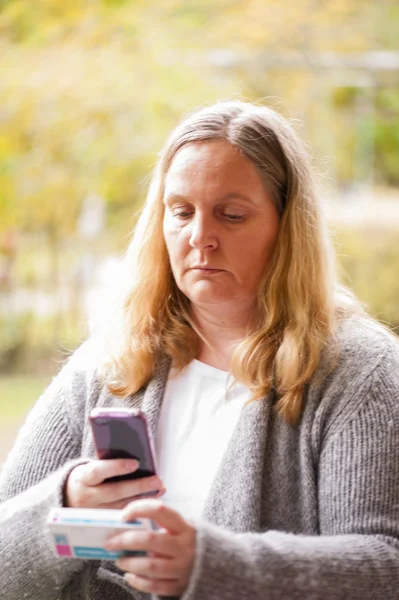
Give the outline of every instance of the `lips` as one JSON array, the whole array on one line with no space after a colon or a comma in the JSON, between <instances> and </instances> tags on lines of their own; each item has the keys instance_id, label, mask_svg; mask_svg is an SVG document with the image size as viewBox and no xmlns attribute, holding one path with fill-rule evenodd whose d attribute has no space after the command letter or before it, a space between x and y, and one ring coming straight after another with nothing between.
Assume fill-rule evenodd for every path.
<instances>
[{"instance_id":1,"label":"lips","mask_svg":"<svg viewBox=\"0 0 399 600\"><path fill-rule=\"evenodd\" d=\"M206 266L195 266L190 268L193 270L205 272L218 272L223 270L224 269L220 269Z\"/></svg>"}]
</instances>

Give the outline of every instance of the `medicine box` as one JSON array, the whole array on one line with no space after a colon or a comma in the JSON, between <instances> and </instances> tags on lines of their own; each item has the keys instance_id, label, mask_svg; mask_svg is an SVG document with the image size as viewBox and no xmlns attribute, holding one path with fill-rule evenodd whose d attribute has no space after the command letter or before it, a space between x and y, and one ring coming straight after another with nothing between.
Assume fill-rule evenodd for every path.
<instances>
[{"instance_id":1,"label":"medicine box","mask_svg":"<svg viewBox=\"0 0 399 600\"><path fill-rule=\"evenodd\" d=\"M121 521L122 510L101 509L55 508L51 510L48 519L48 525L54 542L55 552L62 558L75 558L99 560L115 560L122 556L142 556L146 554L142 551L108 551L103 546L106 540L119 532L131 530L147 530L156 528L153 522L149 519L139 519L129 522Z\"/></svg>"}]
</instances>

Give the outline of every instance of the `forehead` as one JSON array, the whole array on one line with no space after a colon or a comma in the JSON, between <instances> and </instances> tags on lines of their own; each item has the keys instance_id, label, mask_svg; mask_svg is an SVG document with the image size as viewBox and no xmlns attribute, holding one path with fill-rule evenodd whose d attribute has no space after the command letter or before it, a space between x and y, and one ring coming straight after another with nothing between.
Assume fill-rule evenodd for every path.
<instances>
[{"instance_id":1,"label":"forehead","mask_svg":"<svg viewBox=\"0 0 399 600\"><path fill-rule=\"evenodd\" d=\"M228 186L234 188L238 188L262 184L255 165L236 148L225 140L212 140L212 141L188 143L179 150L174 157L165 178L165 194L174 192L178 189L191 188L197 186Z\"/></svg>"}]
</instances>

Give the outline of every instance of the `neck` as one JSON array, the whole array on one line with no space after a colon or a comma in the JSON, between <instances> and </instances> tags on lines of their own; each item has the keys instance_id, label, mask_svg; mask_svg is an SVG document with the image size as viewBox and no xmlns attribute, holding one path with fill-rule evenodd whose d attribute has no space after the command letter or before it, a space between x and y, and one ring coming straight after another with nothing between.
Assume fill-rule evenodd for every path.
<instances>
[{"instance_id":1,"label":"neck","mask_svg":"<svg viewBox=\"0 0 399 600\"><path fill-rule=\"evenodd\" d=\"M204 363L228 372L233 353L238 344L247 336L252 324L254 320L254 307L242 309L235 307L230 310L224 306L213 307L210 309L191 305L191 312L195 323L198 327L204 339L200 339L200 349L197 359Z\"/></svg>"}]
</instances>

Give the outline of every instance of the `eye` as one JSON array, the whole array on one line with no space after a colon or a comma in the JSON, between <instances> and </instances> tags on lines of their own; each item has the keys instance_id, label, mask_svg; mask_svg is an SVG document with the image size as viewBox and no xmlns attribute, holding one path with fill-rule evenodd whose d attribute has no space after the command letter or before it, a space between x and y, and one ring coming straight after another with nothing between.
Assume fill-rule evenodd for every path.
<instances>
[{"instance_id":1,"label":"eye","mask_svg":"<svg viewBox=\"0 0 399 600\"><path fill-rule=\"evenodd\" d=\"M174 218L180 219L184 220L189 218L193 213L193 207L189 205L183 204L183 205L175 203L174 205L170 206L169 210Z\"/></svg>"},{"instance_id":2,"label":"eye","mask_svg":"<svg viewBox=\"0 0 399 600\"><path fill-rule=\"evenodd\" d=\"M235 222L239 222L243 220L244 220L244 215L228 213L223 213L222 216L226 218L228 221Z\"/></svg>"},{"instance_id":3,"label":"eye","mask_svg":"<svg viewBox=\"0 0 399 600\"><path fill-rule=\"evenodd\" d=\"M192 214L192 212L188 211L180 210L182 211L175 211L172 213L173 217L179 218L181 219L185 219L189 218Z\"/></svg>"}]
</instances>

